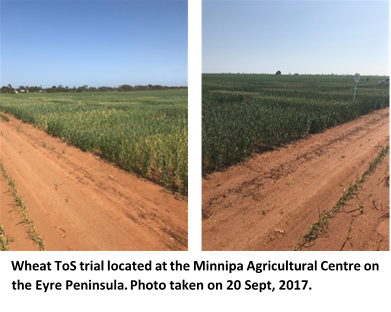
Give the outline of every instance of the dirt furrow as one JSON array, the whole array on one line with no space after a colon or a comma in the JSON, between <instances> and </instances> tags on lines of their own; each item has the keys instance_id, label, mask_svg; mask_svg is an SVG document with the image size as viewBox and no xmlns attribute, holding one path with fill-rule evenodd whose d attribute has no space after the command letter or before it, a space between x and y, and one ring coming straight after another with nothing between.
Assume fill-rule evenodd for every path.
<instances>
[{"instance_id":1,"label":"dirt furrow","mask_svg":"<svg viewBox=\"0 0 391 312\"><path fill-rule=\"evenodd\" d=\"M317 220L318 212L332 207L339 198L342 190L364 172L379 150L389 142L389 109L387 108L362 117L356 120L334 128L274 151L267 152L256 156L241 164L230 168L224 172L214 173L203 180L203 250L292 250L302 234L306 232L310 224Z\"/></svg>"}]
</instances>

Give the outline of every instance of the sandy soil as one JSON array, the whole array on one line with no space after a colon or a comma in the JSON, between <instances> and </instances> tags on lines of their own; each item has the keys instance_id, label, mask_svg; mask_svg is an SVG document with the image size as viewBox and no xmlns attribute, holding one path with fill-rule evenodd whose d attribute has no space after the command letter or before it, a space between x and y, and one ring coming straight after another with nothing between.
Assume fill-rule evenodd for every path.
<instances>
[{"instance_id":1,"label":"sandy soil","mask_svg":"<svg viewBox=\"0 0 391 312\"><path fill-rule=\"evenodd\" d=\"M0 119L0 160L8 174L15 180L19 194L25 203L29 215L34 221L37 233L44 239L46 250L187 250L187 199L165 192L162 187L128 173L102 160L97 156L70 146L27 124L7 115L11 121L7 122ZM1 178L1 217L0 221L6 234L14 239L10 244L10 250L28 250L36 248L26 238L26 231L20 231L23 227L15 225L19 217L14 211L9 212L12 199L10 194L4 193L7 189L7 182Z\"/></svg>"},{"instance_id":2,"label":"sandy soil","mask_svg":"<svg viewBox=\"0 0 391 312\"><path fill-rule=\"evenodd\" d=\"M274 151L267 152L256 156L223 172L217 172L203 179L203 223L203 250L292 250L302 235L306 234L310 224L316 222L320 211L331 209L342 195L342 190L347 187L367 170L370 162L376 158L378 153L389 141L389 109L387 108L362 117L356 120L334 128ZM369 227L364 227L354 220L355 228L363 233L361 240L361 249L373 250L372 245L379 244L379 236L373 236L373 240L366 237L368 233L380 227L383 236L388 237L389 229L388 220L362 218L367 223L376 222ZM343 242L330 238L327 239L329 246L318 244L320 250L339 250ZM382 197L383 216L389 208L388 192L386 197ZM351 221L346 219L347 224L346 231L341 229L346 237ZM383 240L381 249L388 248ZM335 219L330 219L331 225ZM365 195L358 196L364 199Z\"/></svg>"},{"instance_id":3,"label":"sandy soil","mask_svg":"<svg viewBox=\"0 0 391 312\"><path fill-rule=\"evenodd\" d=\"M8 238L10 248L12 245L12 250L23 250L27 251L36 250L36 248L33 243L28 237L27 233L28 229L26 225L22 222L22 218L15 205L13 197L9 191L8 182L4 179L0 172L0 195L1 193L0 202L1 213L0 218L0 222Z\"/></svg>"},{"instance_id":4,"label":"sandy soil","mask_svg":"<svg viewBox=\"0 0 391 312\"><path fill-rule=\"evenodd\" d=\"M349 201L330 221L325 234L317 238L313 243L311 242L307 249L314 250L389 250L389 157L388 156L377 167L375 172L369 176L356 193L354 198Z\"/></svg>"}]
</instances>

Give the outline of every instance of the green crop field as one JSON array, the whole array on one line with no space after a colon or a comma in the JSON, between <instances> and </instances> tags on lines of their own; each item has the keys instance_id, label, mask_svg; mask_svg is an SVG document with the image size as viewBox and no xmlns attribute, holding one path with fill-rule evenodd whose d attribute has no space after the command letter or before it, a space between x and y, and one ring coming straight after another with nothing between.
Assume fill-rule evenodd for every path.
<instances>
[{"instance_id":1,"label":"green crop field","mask_svg":"<svg viewBox=\"0 0 391 312\"><path fill-rule=\"evenodd\" d=\"M10 114L23 121L31 124L68 143L85 151L99 151L104 158L128 171L136 173L163 184L167 187L186 194L188 183L188 145L187 90L168 90L162 91L80 93L26 94L0 94L0 111Z\"/></svg>"},{"instance_id":2,"label":"green crop field","mask_svg":"<svg viewBox=\"0 0 391 312\"><path fill-rule=\"evenodd\" d=\"M202 162L204 174L221 169L241 161L256 152L281 146L285 144L305 137L312 133L316 133L356 118L371 111L389 106L389 86L377 82L388 77L372 77L362 76L358 85L355 102L353 101L354 83L354 76L267 75L235 74L204 74L202 89Z\"/></svg>"}]
</instances>

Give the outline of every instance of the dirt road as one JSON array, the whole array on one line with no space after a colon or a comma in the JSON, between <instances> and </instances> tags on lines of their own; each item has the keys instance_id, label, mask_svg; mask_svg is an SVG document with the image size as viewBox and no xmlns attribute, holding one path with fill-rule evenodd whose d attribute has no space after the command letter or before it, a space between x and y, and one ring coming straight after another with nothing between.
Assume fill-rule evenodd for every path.
<instances>
[{"instance_id":1,"label":"dirt road","mask_svg":"<svg viewBox=\"0 0 391 312\"><path fill-rule=\"evenodd\" d=\"M355 196L344 205L338 213L329 222L326 233L319 236L315 241L310 243L304 250L368 250L372 251L379 250L389 250L389 158L388 154L383 161L378 165L374 173L370 175L360 188L355 192Z\"/></svg>"},{"instance_id":2,"label":"dirt road","mask_svg":"<svg viewBox=\"0 0 391 312\"><path fill-rule=\"evenodd\" d=\"M41 131L8 115L10 122L0 119L0 160L9 176L15 180L19 195L25 203L30 218L34 220L36 231L44 240L46 250L187 250L187 201L164 191L162 187L128 173L102 160L97 156L69 146ZM7 191L7 182L2 176L1 183L1 223L6 235L11 238L10 250L33 250L37 248L27 237L25 225L19 223L17 210L13 209L13 197Z\"/></svg>"},{"instance_id":3,"label":"dirt road","mask_svg":"<svg viewBox=\"0 0 391 312\"><path fill-rule=\"evenodd\" d=\"M356 120L315 135L275 151L267 152L252 158L223 172L214 173L203 180L203 250L291 250L298 242L301 236L306 234L310 225L318 220L319 212L332 208L342 195L343 188L347 187L368 169L369 162L375 159L378 153L389 141L389 107L362 117ZM326 248L337 250L342 246L339 240L336 245ZM389 196L383 204L389 210ZM389 233L388 225L383 233Z\"/></svg>"}]
</instances>

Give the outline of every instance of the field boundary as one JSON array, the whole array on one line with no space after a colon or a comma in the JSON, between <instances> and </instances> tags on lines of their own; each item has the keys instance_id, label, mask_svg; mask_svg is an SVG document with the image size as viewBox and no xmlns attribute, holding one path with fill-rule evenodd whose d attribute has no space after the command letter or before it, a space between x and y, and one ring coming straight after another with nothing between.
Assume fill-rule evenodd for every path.
<instances>
[{"instance_id":1,"label":"field boundary","mask_svg":"<svg viewBox=\"0 0 391 312\"><path fill-rule=\"evenodd\" d=\"M188 114L187 109L188 95L187 90L170 90L172 91L136 92L125 94L120 93L80 94L31 94L27 96L11 96L1 95L0 114L1 121L5 118L11 120L17 120L33 126L60 140L85 152L89 152L130 173L148 180L164 188L168 191L184 196L188 195Z\"/></svg>"},{"instance_id":2,"label":"field boundary","mask_svg":"<svg viewBox=\"0 0 391 312\"><path fill-rule=\"evenodd\" d=\"M9 119L6 115L0 114L0 118L5 121L8 122L9 122Z\"/></svg>"}]
</instances>

